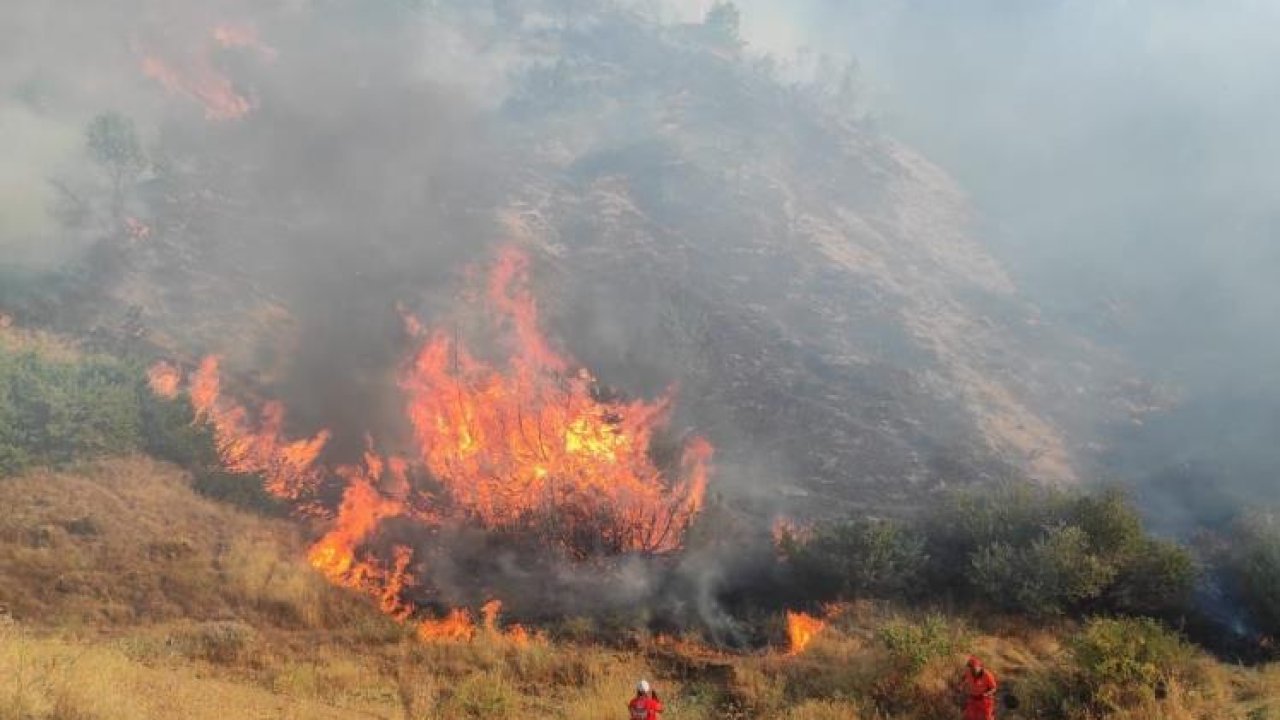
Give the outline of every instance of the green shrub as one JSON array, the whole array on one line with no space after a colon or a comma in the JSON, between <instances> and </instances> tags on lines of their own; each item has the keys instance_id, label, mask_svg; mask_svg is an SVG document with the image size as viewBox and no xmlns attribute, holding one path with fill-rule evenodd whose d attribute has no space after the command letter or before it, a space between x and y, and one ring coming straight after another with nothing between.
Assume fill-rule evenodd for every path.
<instances>
[{"instance_id":1,"label":"green shrub","mask_svg":"<svg viewBox=\"0 0 1280 720\"><path fill-rule=\"evenodd\" d=\"M288 511L284 503L266 491L260 476L252 474L241 474L229 472L216 467L198 467L193 470L193 489L204 496L248 510L268 516L282 516Z\"/></svg>"},{"instance_id":2,"label":"green shrub","mask_svg":"<svg viewBox=\"0 0 1280 720\"><path fill-rule=\"evenodd\" d=\"M1190 553L1180 546L1149 537L1130 498L1117 488L1105 489L1095 494L1073 493L1021 483L1006 483L992 488L968 489L947 494L924 520L930 586L949 588L962 599L975 600L1039 617L1101 611L1174 619L1187 609L1198 575Z\"/></svg>"},{"instance_id":3,"label":"green shrub","mask_svg":"<svg viewBox=\"0 0 1280 720\"><path fill-rule=\"evenodd\" d=\"M1106 603L1113 611L1128 615L1142 615L1173 620L1186 613L1191 606L1194 590L1200 574L1192 555L1187 549L1175 543L1145 537L1131 554L1121 560L1115 580L1107 592Z\"/></svg>"},{"instance_id":4,"label":"green shrub","mask_svg":"<svg viewBox=\"0 0 1280 720\"><path fill-rule=\"evenodd\" d=\"M911 675L917 673L933 660L954 654L964 643L964 634L961 629L953 628L945 617L939 614L931 613L918 622L899 620L889 622L880 629L877 637L889 652L899 670Z\"/></svg>"},{"instance_id":5,"label":"green shrub","mask_svg":"<svg viewBox=\"0 0 1280 720\"><path fill-rule=\"evenodd\" d=\"M1146 618L1126 618L1120 619L1098 618L1089 622L1070 642L1070 648L1075 667L1086 684L1094 686L1109 684L1154 686L1158 682L1169 679L1183 672L1194 655L1192 648L1177 635L1166 629L1156 621Z\"/></svg>"},{"instance_id":6,"label":"green shrub","mask_svg":"<svg viewBox=\"0 0 1280 720\"><path fill-rule=\"evenodd\" d=\"M81 458L132 452L141 447L141 423L138 391L139 375L127 364L102 356L91 356L75 361L47 358L34 351L16 351L0 346L0 475L17 473L33 465L61 465Z\"/></svg>"},{"instance_id":7,"label":"green shrub","mask_svg":"<svg viewBox=\"0 0 1280 720\"><path fill-rule=\"evenodd\" d=\"M1042 536L1046 528L1066 523L1070 515L1070 498L1061 491L1024 482L1004 482L991 487L967 488L947 493L933 503L923 521L932 587L962 589L967 587L972 558L980 550L1000 543L1015 547L1025 547Z\"/></svg>"},{"instance_id":8,"label":"green shrub","mask_svg":"<svg viewBox=\"0 0 1280 720\"><path fill-rule=\"evenodd\" d=\"M1272 512L1259 512L1247 516L1238 521L1232 529L1229 547L1223 560L1226 572L1234 588L1262 631L1274 636L1280 636L1280 514Z\"/></svg>"},{"instance_id":9,"label":"green shrub","mask_svg":"<svg viewBox=\"0 0 1280 720\"><path fill-rule=\"evenodd\" d=\"M791 542L786 549L793 569L804 586L814 588L823 594L847 597L899 597L911 593L921 585L921 573L926 561L923 537L900 524L885 520L857 519L819 527L806 543Z\"/></svg>"},{"instance_id":10,"label":"green shrub","mask_svg":"<svg viewBox=\"0 0 1280 720\"><path fill-rule=\"evenodd\" d=\"M188 398L167 399L156 395L143 385L140 389L140 419L145 451L152 456L188 468L215 467L219 461L211 429L205 424L193 423L194 412Z\"/></svg>"},{"instance_id":11,"label":"green shrub","mask_svg":"<svg viewBox=\"0 0 1280 720\"><path fill-rule=\"evenodd\" d=\"M1050 529L1026 547L1018 548L1000 542L976 551L971 561L973 584L987 601L1004 608L1042 617L1061 614L1084 601L1100 596L1116 574L1114 567L1090 551L1089 537L1080 527L1061 526Z\"/></svg>"}]
</instances>

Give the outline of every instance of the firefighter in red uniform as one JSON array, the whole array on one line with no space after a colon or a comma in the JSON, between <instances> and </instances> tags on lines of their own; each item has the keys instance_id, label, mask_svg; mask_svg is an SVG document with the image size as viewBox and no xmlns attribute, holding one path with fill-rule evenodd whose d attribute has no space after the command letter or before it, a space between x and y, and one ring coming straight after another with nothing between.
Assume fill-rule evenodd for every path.
<instances>
[{"instance_id":1,"label":"firefighter in red uniform","mask_svg":"<svg viewBox=\"0 0 1280 720\"><path fill-rule=\"evenodd\" d=\"M659 720L663 707L655 691L653 691L647 681L641 680L637 685L637 693L628 705L630 720Z\"/></svg>"},{"instance_id":2,"label":"firefighter in red uniform","mask_svg":"<svg viewBox=\"0 0 1280 720\"><path fill-rule=\"evenodd\" d=\"M985 668L981 660L971 655L967 663L967 667L962 684L965 695L964 720L995 720L997 681L993 673Z\"/></svg>"}]
</instances>

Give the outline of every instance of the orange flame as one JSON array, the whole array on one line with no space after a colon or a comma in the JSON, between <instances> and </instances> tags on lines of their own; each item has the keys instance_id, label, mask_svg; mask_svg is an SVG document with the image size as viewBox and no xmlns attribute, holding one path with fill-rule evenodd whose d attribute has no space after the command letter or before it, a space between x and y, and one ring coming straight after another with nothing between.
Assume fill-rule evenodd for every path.
<instances>
[{"instance_id":1,"label":"orange flame","mask_svg":"<svg viewBox=\"0 0 1280 720\"><path fill-rule=\"evenodd\" d=\"M154 55L148 55L142 59L141 64L143 73L163 86L170 93L189 97L204 106L206 118L213 120L232 120L241 118L248 114L252 107L249 100L237 93L231 81L205 60L192 63L185 71Z\"/></svg>"},{"instance_id":2,"label":"orange flame","mask_svg":"<svg viewBox=\"0 0 1280 720\"><path fill-rule=\"evenodd\" d=\"M445 618L422 621L418 626L417 634L420 639L426 641L448 641L463 642L471 640L475 634L475 627L470 615L465 609L454 609Z\"/></svg>"},{"instance_id":3,"label":"orange flame","mask_svg":"<svg viewBox=\"0 0 1280 720\"><path fill-rule=\"evenodd\" d=\"M826 625L825 621L801 612L786 611L786 615L789 649L788 654L794 656L803 652L816 636Z\"/></svg>"},{"instance_id":4,"label":"orange flame","mask_svg":"<svg viewBox=\"0 0 1280 720\"><path fill-rule=\"evenodd\" d=\"M154 394L162 398L171 400L176 398L179 394L181 382L181 374L177 367L167 361L158 361L148 369L148 386Z\"/></svg>"},{"instance_id":5,"label":"orange flame","mask_svg":"<svg viewBox=\"0 0 1280 720\"><path fill-rule=\"evenodd\" d=\"M323 478L323 472L316 464L331 434L325 429L308 439L289 441L283 437L284 406L276 401L263 406L256 431L250 424L247 410L242 406L221 397L218 357L211 356L204 359L192 377L189 391L197 419L209 422L214 430L215 442L223 465L232 472L262 474L267 491L281 499L298 500L316 489Z\"/></svg>"},{"instance_id":6,"label":"orange flame","mask_svg":"<svg viewBox=\"0 0 1280 720\"><path fill-rule=\"evenodd\" d=\"M166 59L155 53L145 53L141 59L141 69L144 74L162 85L169 93L187 97L204 106L206 118L213 120L233 120L245 117L253 109L253 103L237 91L233 83L215 64L216 48L246 48L254 50L263 58L269 61L274 60L277 51L261 42L255 28L244 24L226 23L217 26L212 30L207 41L193 51L181 62Z\"/></svg>"},{"instance_id":7,"label":"orange flame","mask_svg":"<svg viewBox=\"0 0 1280 720\"><path fill-rule=\"evenodd\" d=\"M446 332L435 331L419 351L403 382L409 397L409 414L426 466L446 488L452 501L468 516L491 528L536 528L567 549L582 553L589 545L615 552L636 551L660 552L675 549L702 503L712 446L699 438L688 444L683 461L684 480L668 488L648 453L653 433L666 422L671 402L670 394L654 402L601 400L595 380L586 370L569 373L570 362L552 350L538 330L537 307L527 287L528 260L523 253L508 247L501 255L488 285L491 304L515 341L512 356L504 371L476 358Z\"/></svg>"},{"instance_id":8,"label":"orange flame","mask_svg":"<svg viewBox=\"0 0 1280 720\"><path fill-rule=\"evenodd\" d=\"M343 482L343 495L326 533L308 550L309 563L333 584L358 590L376 599L384 612L405 621L418 610L404 592L420 582L412 548L394 544L379 557L378 532L389 519L434 527L445 514L496 529L531 529L580 558L596 552L664 552L678 548L690 523L702 507L713 449L699 437L686 443L679 465L680 480L668 483L649 455L650 440L666 421L672 394L653 402L604 400L591 375L555 352L539 331L536 303L528 289L528 259L511 248L502 253L488 283L491 303L513 342L512 358L503 370L472 357L466 348L439 331L429 335L409 317L407 322L428 338L405 373L402 383L409 400L408 413L425 467L444 490L440 498L413 487L404 458L379 456L370 437L362 464L329 471L318 463L330 436L327 430L298 441L284 437L284 405L268 401L253 422L246 407L223 396L218 357L206 357L189 379L188 392L198 421L210 424L222 465L235 472L262 474L265 489L298 510L312 510L320 485L335 478ZM472 614L459 608L443 618L421 621L416 630L423 640L470 640L478 632ZM499 629L500 601L490 601L480 611L484 634L524 645L538 638L519 625ZM179 370L160 362L149 372L153 389L161 394L178 392Z\"/></svg>"},{"instance_id":9,"label":"orange flame","mask_svg":"<svg viewBox=\"0 0 1280 720\"><path fill-rule=\"evenodd\" d=\"M370 538L385 519L406 514L405 500L385 496L375 488L386 472L402 476L395 479L397 485L407 486L407 480L403 479L404 463L394 461L387 463L371 451L366 454L364 468L342 467L336 472L348 483L333 526L309 551L308 557L311 564L334 584L363 591L376 597L383 611L396 617L405 618L413 611L413 607L402 599L402 590L414 581L408 570L412 557L412 549L398 544L394 548L392 562L388 565L375 559L363 560L356 556L362 544Z\"/></svg>"}]
</instances>

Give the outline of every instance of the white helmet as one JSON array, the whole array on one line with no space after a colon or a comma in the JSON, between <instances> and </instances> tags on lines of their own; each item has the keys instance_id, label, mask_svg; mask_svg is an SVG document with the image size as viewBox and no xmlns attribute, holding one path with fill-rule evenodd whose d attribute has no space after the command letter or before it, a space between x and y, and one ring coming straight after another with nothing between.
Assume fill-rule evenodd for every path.
<instances>
[{"instance_id":1,"label":"white helmet","mask_svg":"<svg viewBox=\"0 0 1280 720\"><path fill-rule=\"evenodd\" d=\"M637 685L637 692L644 693L650 692L650 687L649 683L645 680L640 680Z\"/></svg>"}]
</instances>

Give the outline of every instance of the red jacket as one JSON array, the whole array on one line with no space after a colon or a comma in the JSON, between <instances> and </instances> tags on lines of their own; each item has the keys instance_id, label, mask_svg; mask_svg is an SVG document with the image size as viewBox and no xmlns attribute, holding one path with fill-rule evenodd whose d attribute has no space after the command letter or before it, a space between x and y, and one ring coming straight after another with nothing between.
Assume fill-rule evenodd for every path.
<instances>
[{"instance_id":1,"label":"red jacket","mask_svg":"<svg viewBox=\"0 0 1280 720\"><path fill-rule=\"evenodd\" d=\"M976 678L969 670L964 673L964 688L967 696L964 716L966 720L992 720L995 716L996 705L994 693L997 688L997 680L992 672L984 668Z\"/></svg>"},{"instance_id":2,"label":"red jacket","mask_svg":"<svg viewBox=\"0 0 1280 720\"><path fill-rule=\"evenodd\" d=\"M662 703L654 697L644 696L637 696L631 700L628 706L631 720L660 720L660 714L663 710Z\"/></svg>"}]
</instances>

